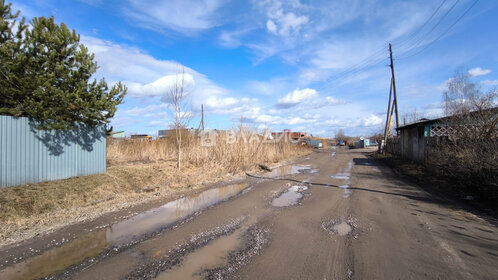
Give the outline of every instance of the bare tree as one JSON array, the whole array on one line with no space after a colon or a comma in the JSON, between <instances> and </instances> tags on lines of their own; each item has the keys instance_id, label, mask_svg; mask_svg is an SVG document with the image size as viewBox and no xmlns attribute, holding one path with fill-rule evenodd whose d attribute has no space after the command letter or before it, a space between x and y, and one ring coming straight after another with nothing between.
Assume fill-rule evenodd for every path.
<instances>
[{"instance_id":1,"label":"bare tree","mask_svg":"<svg viewBox=\"0 0 498 280\"><path fill-rule=\"evenodd\" d=\"M464 114L477 111L484 110L497 106L497 102L498 92L496 88L490 88L487 92L483 92L480 85L471 80L472 76L468 72L457 71L454 77L448 80L446 89L443 93L443 99L445 106L445 112L446 116L450 116L460 114Z\"/></svg>"},{"instance_id":2,"label":"bare tree","mask_svg":"<svg viewBox=\"0 0 498 280\"><path fill-rule=\"evenodd\" d=\"M454 178L459 184L472 185L477 190L485 190L486 186L495 185L498 180L496 153L498 149L498 125L497 90L492 88L485 92L482 91L480 86L472 81L468 72L459 72L447 82L447 88L443 93L446 117L441 121L440 127L445 130L445 137L430 138L430 152L427 162L439 174Z\"/></svg>"},{"instance_id":3,"label":"bare tree","mask_svg":"<svg viewBox=\"0 0 498 280\"><path fill-rule=\"evenodd\" d=\"M409 124L418 121L420 118L421 120L422 115L415 109L412 111L408 112L404 114L403 115L403 125Z\"/></svg>"},{"instance_id":4,"label":"bare tree","mask_svg":"<svg viewBox=\"0 0 498 280\"><path fill-rule=\"evenodd\" d=\"M174 108L174 121L173 126L175 130L175 140L177 151L177 168L181 170L181 162L182 140L182 134L188 129L188 125L190 120L189 104L187 100L188 94L189 92L185 83L185 79L186 75L184 66L182 67L181 72L175 75L175 80L169 91L169 101Z\"/></svg>"},{"instance_id":5,"label":"bare tree","mask_svg":"<svg viewBox=\"0 0 498 280\"><path fill-rule=\"evenodd\" d=\"M337 141L345 140L346 136L342 128L335 131L335 137Z\"/></svg>"}]
</instances>

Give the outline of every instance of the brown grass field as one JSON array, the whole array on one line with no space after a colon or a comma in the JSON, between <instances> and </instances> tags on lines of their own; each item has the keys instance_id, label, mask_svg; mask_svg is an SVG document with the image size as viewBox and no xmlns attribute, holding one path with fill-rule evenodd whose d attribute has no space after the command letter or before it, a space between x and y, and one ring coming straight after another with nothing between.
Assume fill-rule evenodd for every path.
<instances>
[{"instance_id":1,"label":"brown grass field","mask_svg":"<svg viewBox=\"0 0 498 280\"><path fill-rule=\"evenodd\" d=\"M107 146L107 173L55 181L5 188L0 188L0 246L11 243L70 224L94 218L104 213L117 210L153 199L172 195L205 187L209 184L242 175L244 171L255 171L258 163L270 166L282 161L310 153L309 149L288 143L267 143L261 144L254 141L246 143L242 140L232 144L226 144L222 136L215 147L201 147L199 136L186 136L183 141L181 170L176 169L176 150L174 142L170 139L149 141L131 140L114 141L109 138Z\"/></svg>"}]
</instances>

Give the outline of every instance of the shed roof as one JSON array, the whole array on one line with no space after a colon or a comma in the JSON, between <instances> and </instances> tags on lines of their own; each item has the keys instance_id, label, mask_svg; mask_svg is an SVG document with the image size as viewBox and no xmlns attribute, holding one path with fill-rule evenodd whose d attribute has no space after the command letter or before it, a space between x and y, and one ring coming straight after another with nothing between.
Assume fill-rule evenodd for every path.
<instances>
[{"instance_id":1,"label":"shed roof","mask_svg":"<svg viewBox=\"0 0 498 280\"><path fill-rule=\"evenodd\" d=\"M446 117L442 117L433 119L428 119L424 118L408 124L401 126L398 127L397 130L405 129L410 128L416 126L421 126L434 123L443 121L448 119L452 117L453 116L444 116ZM496 114L498 114L498 107L493 107L495 108L486 109L482 111L487 111L492 112ZM476 111L467 113L471 115L471 116L476 113L478 112Z\"/></svg>"}]
</instances>

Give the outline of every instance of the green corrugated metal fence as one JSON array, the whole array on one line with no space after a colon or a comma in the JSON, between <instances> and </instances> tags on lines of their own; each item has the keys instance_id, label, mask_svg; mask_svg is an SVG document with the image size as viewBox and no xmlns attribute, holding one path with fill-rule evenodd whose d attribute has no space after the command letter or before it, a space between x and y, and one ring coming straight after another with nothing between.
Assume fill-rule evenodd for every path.
<instances>
[{"instance_id":1,"label":"green corrugated metal fence","mask_svg":"<svg viewBox=\"0 0 498 280\"><path fill-rule=\"evenodd\" d=\"M93 128L82 125L75 131L39 131L34 128L34 124L27 118L17 118L0 115L0 187L6 187L39 182L69 178L70 177L102 173L106 171L106 149L105 126Z\"/></svg>"}]
</instances>

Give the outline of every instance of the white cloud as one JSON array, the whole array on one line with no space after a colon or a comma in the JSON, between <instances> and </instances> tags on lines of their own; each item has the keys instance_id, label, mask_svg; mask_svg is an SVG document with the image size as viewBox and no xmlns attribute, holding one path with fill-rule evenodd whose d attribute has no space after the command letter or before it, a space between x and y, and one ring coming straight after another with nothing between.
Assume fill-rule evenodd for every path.
<instances>
[{"instance_id":1,"label":"white cloud","mask_svg":"<svg viewBox=\"0 0 498 280\"><path fill-rule=\"evenodd\" d=\"M221 114L227 114L231 115L235 119L242 117L246 115L252 115L260 113L261 108L257 105L258 101L256 98L244 98L226 97L208 96L204 102L204 107L206 112Z\"/></svg>"},{"instance_id":2,"label":"white cloud","mask_svg":"<svg viewBox=\"0 0 498 280\"><path fill-rule=\"evenodd\" d=\"M327 105L332 105L343 104L347 103L345 101L341 100L338 99L330 96L326 96L324 104L325 103Z\"/></svg>"},{"instance_id":3,"label":"white cloud","mask_svg":"<svg viewBox=\"0 0 498 280\"><path fill-rule=\"evenodd\" d=\"M150 83L144 84L137 83L133 82L125 82L128 88L129 94L135 97L144 97L159 96L163 97L167 96L174 85L181 83L182 75L178 74L164 76ZM186 89L194 86L195 83L192 75L186 72L184 76L184 88Z\"/></svg>"},{"instance_id":4,"label":"white cloud","mask_svg":"<svg viewBox=\"0 0 498 280\"><path fill-rule=\"evenodd\" d=\"M219 17L216 16L216 13L225 1L215 0L171 0L167 1L151 0L128 0L128 7L125 8L125 14L148 28L156 30L168 29L185 33L191 31L196 31L208 29L219 25Z\"/></svg>"},{"instance_id":5,"label":"white cloud","mask_svg":"<svg viewBox=\"0 0 498 280\"><path fill-rule=\"evenodd\" d=\"M268 32L275 35L279 35L283 37L287 37L298 34L302 26L309 22L308 16L297 14L307 8L298 1L287 1L271 0L269 1L254 1L266 15L266 28Z\"/></svg>"},{"instance_id":6,"label":"white cloud","mask_svg":"<svg viewBox=\"0 0 498 280\"><path fill-rule=\"evenodd\" d=\"M482 83L480 84L491 86L497 86L498 84L498 80L484 80L480 82Z\"/></svg>"},{"instance_id":7,"label":"white cloud","mask_svg":"<svg viewBox=\"0 0 498 280\"><path fill-rule=\"evenodd\" d=\"M277 106L282 108L286 108L294 106L306 100L317 96L318 92L316 90L308 88L304 88L306 89L296 89L292 92L283 97L278 99Z\"/></svg>"},{"instance_id":8,"label":"white cloud","mask_svg":"<svg viewBox=\"0 0 498 280\"><path fill-rule=\"evenodd\" d=\"M258 104L258 99L235 96L231 95L229 91L210 80L204 75L186 66L181 65L175 61L160 60L155 58L139 49L82 35L82 42L88 47L89 51L95 53L95 58L99 65L96 78L104 77L110 82L123 81L128 88L128 94L125 98L125 105L120 107L112 124L127 124L122 120L141 119L143 121L160 120L165 124L170 116L166 113L170 110L167 97L170 89L183 70L185 71L185 83L189 101L193 112L188 113L191 115L199 113L201 104L204 104L205 113L229 115L232 119L237 119L243 116L260 114L261 108ZM125 108L134 101L133 108Z\"/></svg>"},{"instance_id":9,"label":"white cloud","mask_svg":"<svg viewBox=\"0 0 498 280\"><path fill-rule=\"evenodd\" d=\"M268 30L269 31L274 34L278 34L282 36L289 36L290 34L299 32L300 27L308 22L308 17L304 16L298 16L291 12L285 13L281 10L279 10L269 16L272 20L268 20L266 25Z\"/></svg>"},{"instance_id":10,"label":"white cloud","mask_svg":"<svg viewBox=\"0 0 498 280\"><path fill-rule=\"evenodd\" d=\"M480 67L475 67L477 68L473 68L469 70L468 69L468 74L473 77L479 76L486 75L492 72L488 69L483 69Z\"/></svg>"},{"instance_id":11,"label":"white cloud","mask_svg":"<svg viewBox=\"0 0 498 280\"><path fill-rule=\"evenodd\" d=\"M383 122L381 118L373 114L372 113L369 117L364 119L364 126L375 126L379 125Z\"/></svg>"},{"instance_id":12,"label":"white cloud","mask_svg":"<svg viewBox=\"0 0 498 280\"><path fill-rule=\"evenodd\" d=\"M124 113L129 114L127 115L141 116L146 114L150 112L154 112L158 110L162 110L167 108L170 106L167 104L152 104L145 107L136 107L126 110L124 110Z\"/></svg>"},{"instance_id":13,"label":"white cloud","mask_svg":"<svg viewBox=\"0 0 498 280\"><path fill-rule=\"evenodd\" d=\"M253 116L251 117L247 117L246 120L250 122L263 124L274 125L289 125L306 124L313 123L317 121L318 120L314 118L294 117L295 116L289 117L280 117L282 116L264 114L260 114L260 115Z\"/></svg>"},{"instance_id":14,"label":"white cloud","mask_svg":"<svg viewBox=\"0 0 498 280\"><path fill-rule=\"evenodd\" d=\"M165 123L165 122L157 120L152 120L154 121L150 121L147 125L149 127L155 127L159 125L163 125L164 127Z\"/></svg>"},{"instance_id":15,"label":"white cloud","mask_svg":"<svg viewBox=\"0 0 498 280\"><path fill-rule=\"evenodd\" d=\"M97 77L105 77L114 81L121 80L126 80L141 83L149 83L166 75L170 75L178 73L181 69L181 65L175 61L163 60L159 60L137 48L111 42L88 36L81 36L81 42L94 54L100 68L96 72ZM185 71L195 76L200 74L187 67Z\"/></svg>"},{"instance_id":16,"label":"white cloud","mask_svg":"<svg viewBox=\"0 0 498 280\"><path fill-rule=\"evenodd\" d=\"M277 27L275 23L271 20L268 20L266 24L267 29L270 33L277 34Z\"/></svg>"},{"instance_id":17,"label":"white cloud","mask_svg":"<svg viewBox=\"0 0 498 280\"><path fill-rule=\"evenodd\" d=\"M175 61L161 60L155 58L138 49L88 36L81 36L83 44L88 47L89 51L94 53L99 66L96 76L98 78L104 77L112 82L119 81L124 81L129 88L130 96L141 98L152 97L163 97L167 92L179 73L185 70L185 76L187 88L190 91L193 103L197 108L209 96L227 95L228 91L207 78L206 76L186 66L184 66Z\"/></svg>"}]
</instances>

